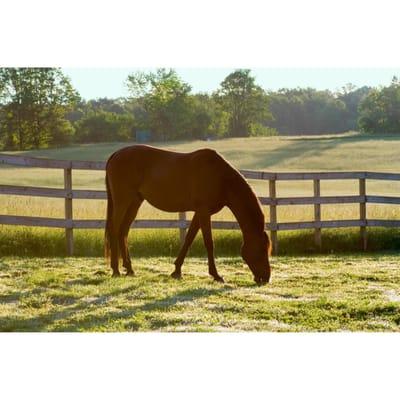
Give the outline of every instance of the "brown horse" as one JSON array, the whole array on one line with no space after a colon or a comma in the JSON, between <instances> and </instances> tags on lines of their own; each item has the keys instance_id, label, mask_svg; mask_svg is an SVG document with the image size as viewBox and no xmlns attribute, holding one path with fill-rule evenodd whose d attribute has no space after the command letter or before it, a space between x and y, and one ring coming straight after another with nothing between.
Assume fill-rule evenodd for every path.
<instances>
[{"instance_id":1,"label":"brown horse","mask_svg":"<svg viewBox=\"0 0 400 400\"><path fill-rule=\"evenodd\" d=\"M128 276L133 274L127 243L128 232L142 202L146 200L156 208L169 212L195 211L182 247L175 262L175 269L171 276L178 279L181 277L181 267L187 252L197 233L201 229L208 256L209 273L215 280L223 282L223 278L218 274L215 264L213 242L211 228L211 216L226 206L233 212L240 226L243 236L241 255L253 273L255 281L260 284L268 282L270 278L269 256L271 251L270 241L265 231L265 219L259 202L255 194L242 175L219 154L212 149L202 149L189 153L181 153L163 150L145 145L134 145L117 151L108 158L106 169L106 183L108 199L106 229L106 254L111 253L111 266L114 276L119 276L118 261L120 253Z\"/></svg>"}]
</instances>

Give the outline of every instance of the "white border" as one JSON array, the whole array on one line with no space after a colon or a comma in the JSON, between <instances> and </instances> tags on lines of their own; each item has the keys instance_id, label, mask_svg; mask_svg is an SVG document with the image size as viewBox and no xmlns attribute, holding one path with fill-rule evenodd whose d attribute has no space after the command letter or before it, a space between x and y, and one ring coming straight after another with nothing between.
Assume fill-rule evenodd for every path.
<instances>
[{"instance_id":1,"label":"white border","mask_svg":"<svg viewBox=\"0 0 400 400\"><path fill-rule=\"evenodd\" d=\"M117 0L109 1L17 1L2 2L0 32L1 44L0 65L6 66L121 67L153 67L160 66L183 67L398 67L400 63L398 47L398 2L389 0L371 1L337 0L333 2L310 0L296 1L204 0L200 2L148 0L138 2ZM335 335L294 334L186 335L130 334L118 335L2 334L0 342L1 398L67 399L76 398L120 398L127 396L140 399L153 398L195 399L214 398L304 398L308 399L369 398L391 398L397 389L397 367L391 362L399 360L398 335L339 334Z\"/></svg>"},{"instance_id":2,"label":"white border","mask_svg":"<svg viewBox=\"0 0 400 400\"><path fill-rule=\"evenodd\" d=\"M26 334L0 334L2 360L0 367L2 382L0 393L7 400L28 398L39 399L118 399L126 397L141 399L247 399L265 398L282 399L336 399L352 398L363 399L392 398L398 389L398 372L395 366L400 355L399 339L398 334L272 334L265 333L233 334L160 334L155 333L113 334L31 334L28 339Z\"/></svg>"},{"instance_id":3,"label":"white border","mask_svg":"<svg viewBox=\"0 0 400 400\"><path fill-rule=\"evenodd\" d=\"M339 0L330 2L313 0L286 0L274 1L252 0L208 0L196 1L168 0L126 1L122 0L104 1L77 0L63 1L38 0L34 1L25 0L11 1L2 2L2 15L0 27L1 49L0 64L4 66L37 66L90 67L138 67L142 68L162 66L179 67L311 67L399 67L400 55L398 51L398 28L399 2L394 0L371 1Z\"/></svg>"}]
</instances>

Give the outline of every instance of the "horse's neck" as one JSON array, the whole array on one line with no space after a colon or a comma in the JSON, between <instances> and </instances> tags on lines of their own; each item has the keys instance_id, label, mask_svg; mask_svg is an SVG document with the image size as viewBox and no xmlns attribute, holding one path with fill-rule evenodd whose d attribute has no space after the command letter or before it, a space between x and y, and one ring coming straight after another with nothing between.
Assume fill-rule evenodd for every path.
<instances>
[{"instance_id":1,"label":"horse's neck","mask_svg":"<svg viewBox=\"0 0 400 400\"><path fill-rule=\"evenodd\" d=\"M249 239L255 235L258 235L264 231L265 222L264 215L260 206L260 204L256 196L243 177L239 176L232 180L227 192L228 202L227 206L228 206L236 218L243 233L244 240Z\"/></svg>"}]
</instances>

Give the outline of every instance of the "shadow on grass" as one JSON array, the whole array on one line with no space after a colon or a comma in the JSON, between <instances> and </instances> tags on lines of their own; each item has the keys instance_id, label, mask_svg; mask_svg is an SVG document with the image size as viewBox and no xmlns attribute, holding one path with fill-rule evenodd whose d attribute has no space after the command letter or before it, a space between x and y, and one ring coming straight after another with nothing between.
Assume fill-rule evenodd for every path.
<instances>
[{"instance_id":1,"label":"shadow on grass","mask_svg":"<svg viewBox=\"0 0 400 400\"><path fill-rule=\"evenodd\" d=\"M241 164L241 168L245 169L266 170L273 170L273 172L278 172L274 168L284 160L287 164L291 159L296 160L324 157L325 153L345 143L356 143L361 144L371 141L400 141L400 136L395 134L379 134L373 135L361 134L342 135L313 136L286 136L281 146L271 149L261 146L257 149L252 149L250 161ZM243 152L239 150L227 150L222 152L226 158L232 161L241 160L243 156ZM340 165L334 168L340 168ZM330 163L327 163L328 168Z\"/></svg>"},{"instance_id":2,"label":"shadow on grass","mask_svg":"<svg viewBox=\"0 0 400 400\"><path fill-rule=\"evenodd\" d=\"M50 326L56 322L61 320L73 318L78 313L88 308L89 304L81 301L73 305L67 305L63 311L51 312L30 318L18 318L18 316L6 317L0 317L0 331L24 331L28 332L41 331L64 331L68 332L86 330L107 330L107 325L117 323L123 320L137 317L140 313L155 312L166 312L176 305L219 294L232 290L230 286L225 286L213 289L205 288L187 289L154 301L148 301L144 304L136 306L128 307L124 306L121 310L107 312L101 315L88 314L77 318L75 322L67 321L62 326L52 329ZM101 302L97 301L92 302L95 304L103 304L113 297L129 292L132 292L133 288L131 286L123 288L115 289L101 296ZM126 321L125 325L125 329L136 330L143 328L142 324L136 321ZM4 300L13 301L17 301L21 297L10 295Z\"/></svg>"},{"instance_id":3,"label":"shadow on grass","mask_svg":"<svg viewBox=\"0 0 400 400\"><path fill-rule=\"evenodd\" d=\"M20 301L24 298L28 298L30 296L40 294L46 291L48 289L43 287L42 287L38 287L28 291L18 292L9 293L9 294L0 295L0 304L5 304L16 303ZM1 327L1 317L0 319L0 329Z\"/></svg>"},{"instance_id":4,"label":"shadow on grass","mask_svg":"<svg viewBox=\"0 0 400 400\"><path fill-rule=\"evenodd\" d=\"M341 144L340 140L333 139L324 141L316 140L311 145L309 141L300 141L288 140L285 144L278 148L266 150L265 148L261 147L257 150L252 150L251 156L251 161L244 162L241 168L246 169L264 170L272 168L283 160L287 163L291 159L299 159L307 157L320 157L325 152ZM223 155L230 160L236 160L243 156L243 152L240 150L228 150L223 152Z\"/></svg>"},{"instance_id":5,"label":"shadow on grass","mask_svg":"<svg viewBox=\"0 0 400 400\"><path fill-rule=\"evenodd\" d=\"M233 290L229 287L222 287L217 289L200 288L196 289L188 289L163 298L158 300L151 301L139 306L128 307L118 311L109 312L102 316L94 315L88 315L84 318L79 320L79 324L78 328L75 323L67 325L61 329L64 331L73 331L79 329L89 329L91 330L102 327L108 323L115 323L116 321L139 317L143 318L146 316L141 313L158 312L167 312L176 305L178 305L193 301L199 298L203 298ZM137 330L144 328L143 323L136 321L127 321L124 324L125 329L133 330Z\"/></svg>"}]
</instances>

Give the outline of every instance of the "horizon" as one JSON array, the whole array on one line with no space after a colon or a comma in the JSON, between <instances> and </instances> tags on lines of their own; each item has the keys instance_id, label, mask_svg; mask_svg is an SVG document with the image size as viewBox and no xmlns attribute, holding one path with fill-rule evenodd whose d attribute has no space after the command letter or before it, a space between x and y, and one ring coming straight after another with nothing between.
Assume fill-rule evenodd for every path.
<instances>
[{"instance_id":1,"label":"horizon","mask_svg":"<svg viewBox=\"0 0 400 400\"><path fill-rule=\"evenodd\" d=\"M323 68L317 67L303 68L285 67L281 68L249 68L258 85L267 91L274 91L285 88L289 89L298 88L313 88L319 90L329 90L333 92L337 92L350 83L358 88L364 86L376 87L389 85L394 76L400 76L400 68ZM63 72L69 77L74 87L85 100L103 98L129 97L129 92L126 86L126 80L129 74L139 71L150 72L157 68L106 68L98 67L92 68L87 67L83 68L62 68ZM180 77L191 86L193 93L210 93L216 90L227 75L238 68L171 68L175 70Z\"/></svg>"}]
</instances>

